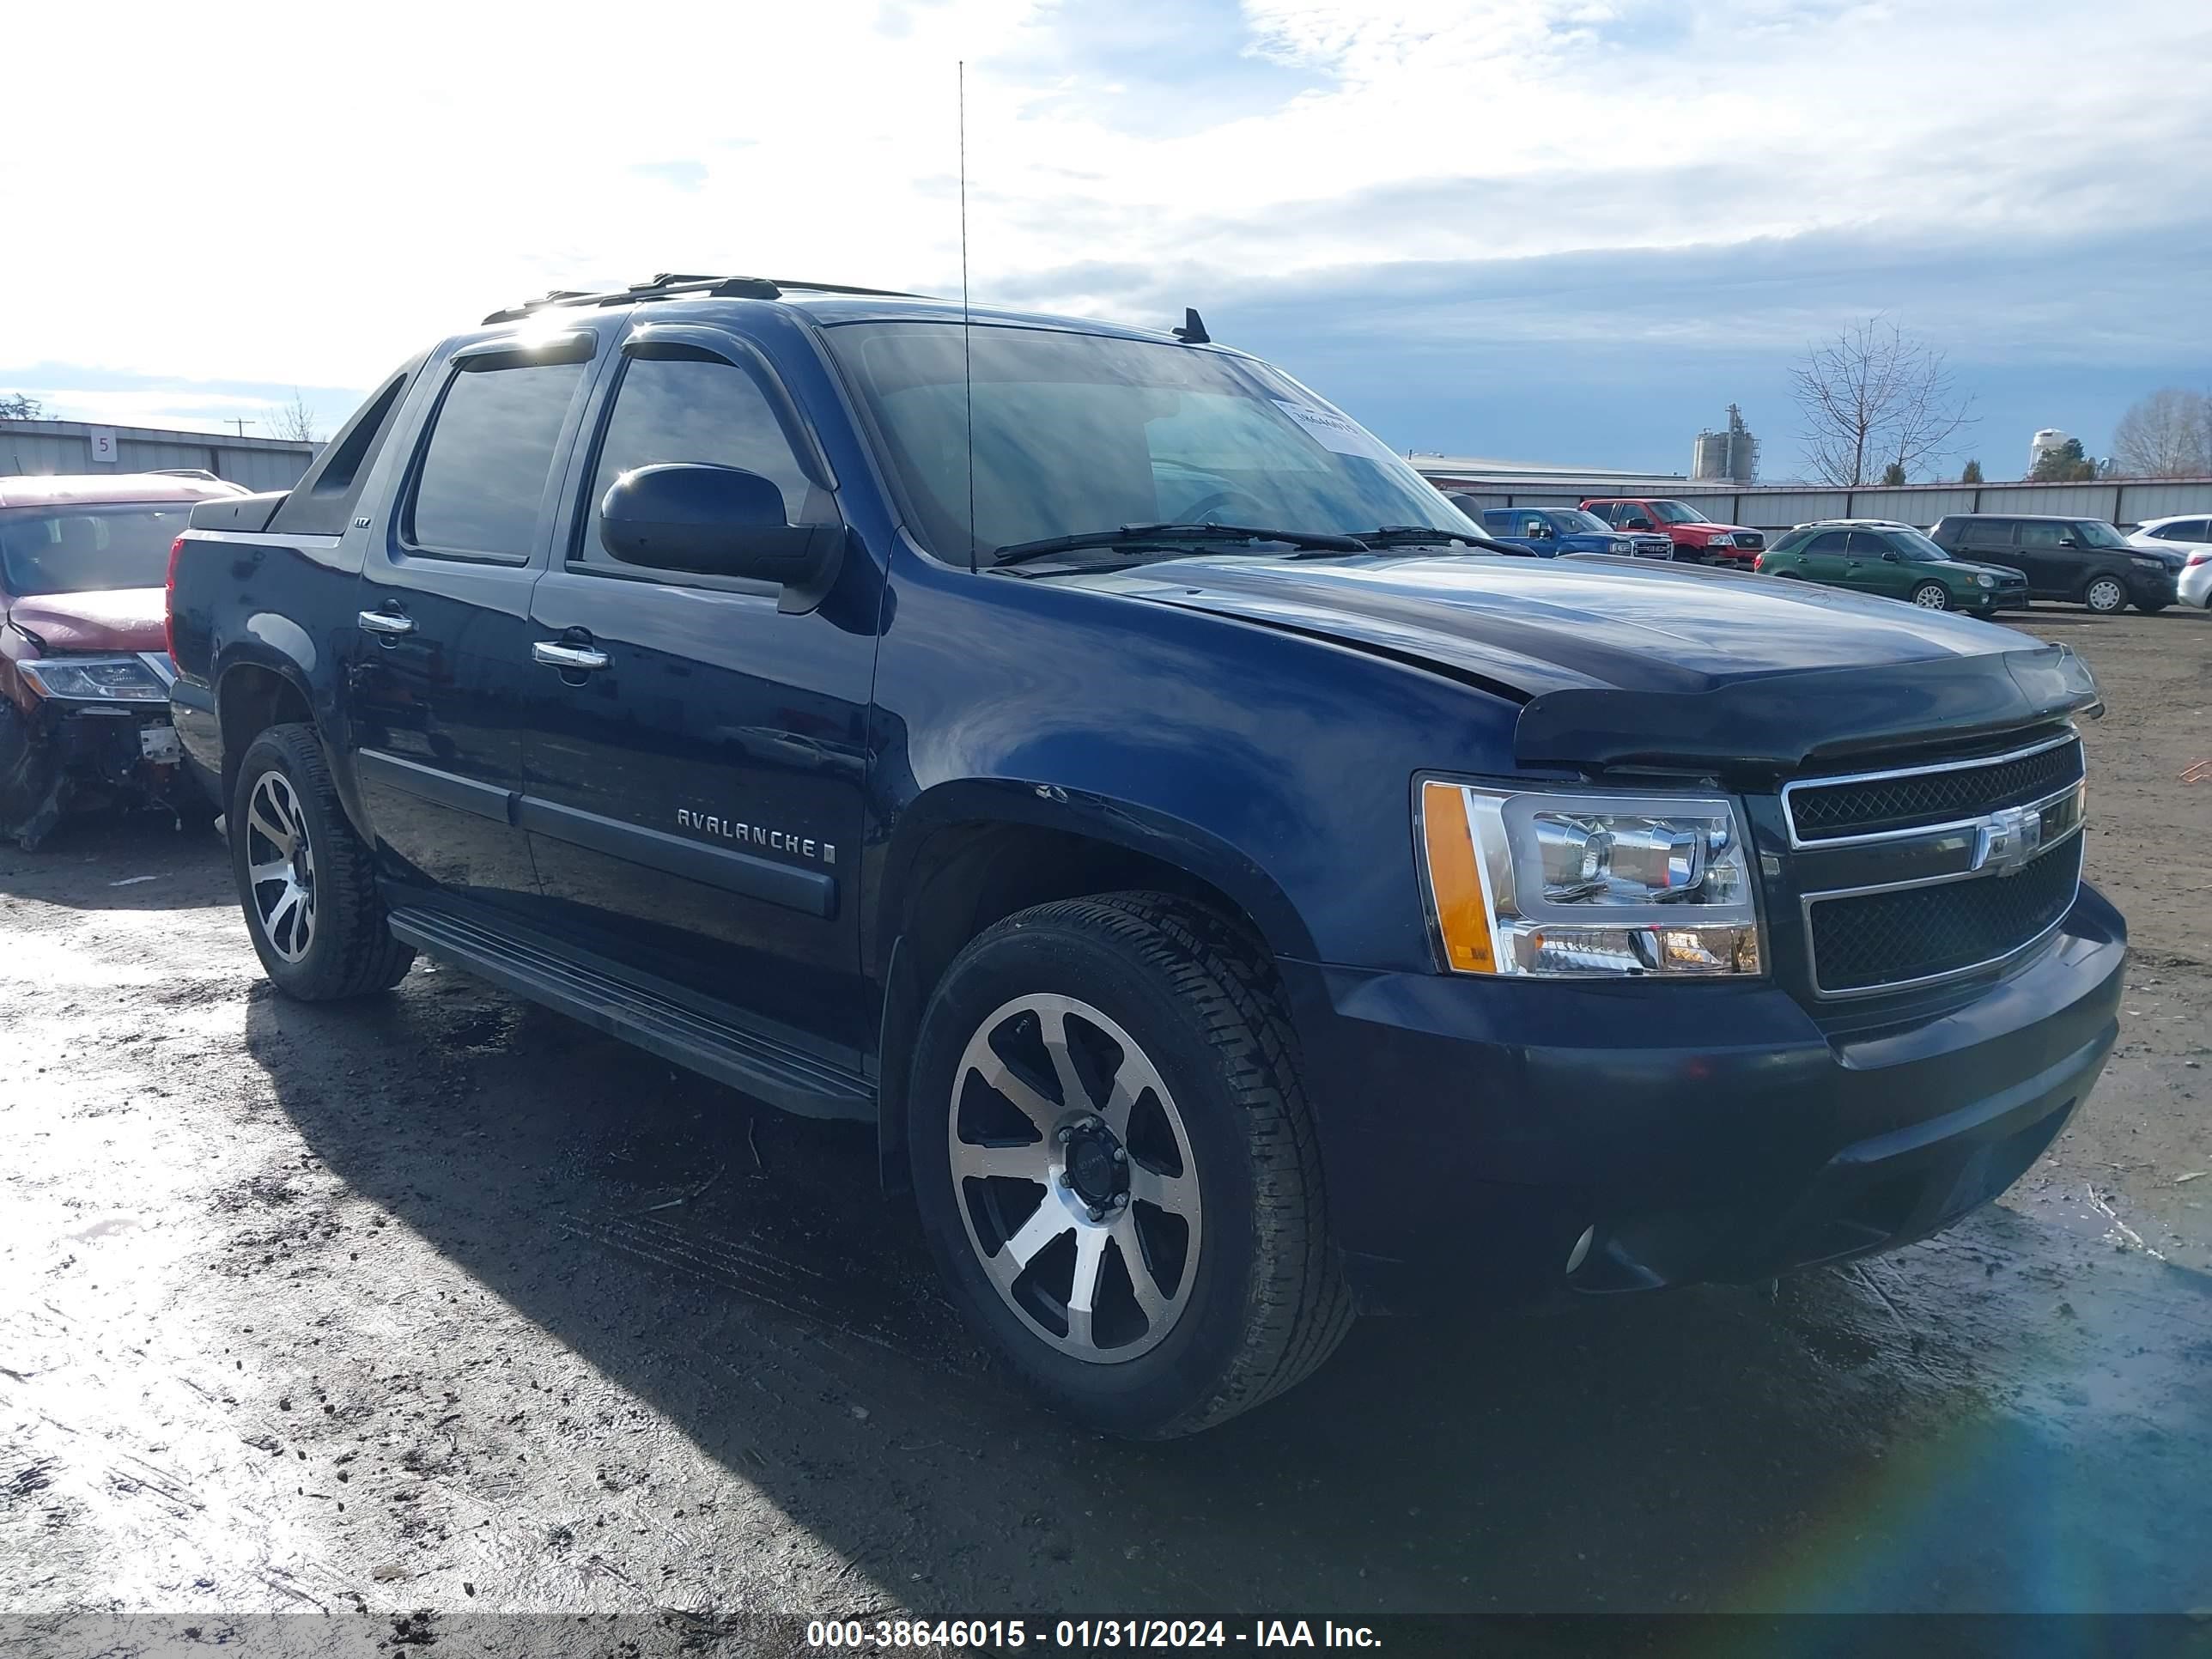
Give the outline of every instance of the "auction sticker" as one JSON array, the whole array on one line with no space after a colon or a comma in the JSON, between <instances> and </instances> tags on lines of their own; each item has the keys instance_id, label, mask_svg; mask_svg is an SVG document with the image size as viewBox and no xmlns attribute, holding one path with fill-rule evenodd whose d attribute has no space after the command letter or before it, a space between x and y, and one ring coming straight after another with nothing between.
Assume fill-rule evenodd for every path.
<instances>
[{"instance_id":1,"label":"auction sticker","mask_svg":"<svg viewBox=\"0 0 2212 1659\"><path fill-rule=\"evenodd\" d=\"M1332 452L1368 459L1395 459L1394 454L1347 418L1330 411L1288 400L1274 399L1278 405L1310 435Z\"/></svg>"}]
</instances>

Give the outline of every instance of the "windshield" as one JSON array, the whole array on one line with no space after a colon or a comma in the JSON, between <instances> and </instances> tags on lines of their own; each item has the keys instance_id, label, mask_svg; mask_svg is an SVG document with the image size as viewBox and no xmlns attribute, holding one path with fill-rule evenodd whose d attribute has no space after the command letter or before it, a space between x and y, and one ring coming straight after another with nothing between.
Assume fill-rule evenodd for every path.
<instances>
[{"instance_id":1,"label":"windshield","mask_svg":"<svg viewBox=\"0 0 2212 1659\"><path fill-rule=\"evenodd\" d=\"M191 501L152 503L92 504L0 510L0 586L17 597L161 586L165 583L170 544L187 528Z\"/></svg>"},{"instance_id":2,"label":"windshield","mask_svg":"<svg viewBox=\"0 0 2212 1659\"><path fill-rule=\"evenodd\" d=\"M2085 546L2124 549L2130 544L2112 526L2104 521L2081 521L2075 526L2077 535Z\"/></svg>"},{"instance_id":3,"label":"windshield","mask_svg":"<svg viewBox=\"0 0 2212 1659\"><path fill-rule=\"evenodd\" d=\"M1610 533L1612 527L1591 513L1580 509L1553 510L1548 516L1557 530L1563 535Z\"/></svg>"},{"instance_id":4,"label":"windshield","mask_svg":"<svg viewBox=\"0 0 2212 1659\"><path fill-rule=\"evenodd\" d=\"M1916 529L1898 529L1885 532L1905 562L1950 562L1949 556L1924 533Z\"/></svg>"},{"instance_id":5,"label":"windshield","mask_svg":"<svg viewBox=\"0 0 2212 1659\"><path fill-rule=\"evenodd\" d=\"M1651 511L1660 521L1676 524L1713 522L1700 513L1679 501L1662 500L1650 502Z\"/></svg>"},{"instance_id":6,"label":"windshield","mask_svg":"<svg viewBox=\"0 0 2212 1659\"><path fill-rule=\"evenodd\" d=\"M1397 525L1476 534L1474 526L1404 461L1344 416L1266 366L1224 352L1032 327L975 326L967 342L973 374L973 538L969 532L970 477L962 327L956 322L835 325L823 331L871 416L915 522L908 526L939 556L958 562L1020 544L1136 524L1212 522L1342 534Z\"/></svg>"}]
</instances>

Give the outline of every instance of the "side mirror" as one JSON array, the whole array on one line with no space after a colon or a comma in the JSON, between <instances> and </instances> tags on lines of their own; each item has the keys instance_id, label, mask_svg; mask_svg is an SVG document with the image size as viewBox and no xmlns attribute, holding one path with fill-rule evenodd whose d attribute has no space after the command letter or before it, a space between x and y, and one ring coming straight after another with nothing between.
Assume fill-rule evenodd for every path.
<instances>
[{"instance_id":1,"label":"side mirror","mask_svg":"<svg viewBox=\"0 0 2212 1659\"><path fill-rule=\"evenodd\" d=\"M1638 516L1627 519L1621 527L1633 531L1649 531L1652 529L1652 523L1649 519Z\"/></svg>"},{"instance_id":2,"label":"side mirror","mask_svg":"<svg viewBox=\"0 0 2212 1659\"><path fill-rule=\"evenodd\" d=\"M1886 550L1881 556L1882 561L1889 562L1900 562L1900 556L1893 550Z\"/></svg>"},{"instance_id":3,"label":"side mirror","mask_svg":"<svg viewBox=\"0 0 2212 1659\"><path fill-rule=\"evenodd\" d=\"M1526 527L1528 538L1536 539L1554 539L1555 532L1548 523L1540 520L1530 522Z\"/></svg>"},{"instance_id":4,"label":"side mirror","mask_svg":"<svg viewBox=\"0 0 2212 1659\"><path fill-rule=\"evenodd\" d=\"M812 610L826 593L842 562L847 533L843 525L793 526L787 522L781 492L769 478L740 469L707 464L662 464L638 469L618 477L602 502L600 537L604 549L617 561L651 568L761 580L780 585L779 611L797 612Z\"/></svg>"},{"instance_id":5,"label":"side mirror","mask_svg":"<svg viewBox=\"0 0 2212 1659\"><path fill-rule=\"evenodd\" d=\"M2057 544L2059 547L2070 549L2076 548L2080 544L2076 538L2070 537L2061 537Z\"/></svg>"}]
</instances>

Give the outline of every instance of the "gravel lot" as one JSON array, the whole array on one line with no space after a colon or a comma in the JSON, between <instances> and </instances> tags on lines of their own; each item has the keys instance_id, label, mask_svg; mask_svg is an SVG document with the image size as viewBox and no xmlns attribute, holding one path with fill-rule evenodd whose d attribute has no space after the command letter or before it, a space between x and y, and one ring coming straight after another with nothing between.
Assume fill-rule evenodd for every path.
<instances>
[{"instance_id":1,"label":"gravel lot","mask_svg":"<svg viewBox=\"0 0 2212 1659\"><path fill-rule=\"evenodd\" d=\"M247 949L220 846L145 822L74 830L41 855L0 852L0 1607L50 1632L83 1613L151 1613L162 1630L211 1632L224 1617L289 1612L401 1643L481 1613L629 1614L709 1646L757 1614L1232 1613L1350 1617L1386 1610L2185 1609L2212 1604L2212 1173L2206 1110L2212 1048L2212 785L2180 780L2212 747L2212 617L2103 618L2046 608L2028 626L2081 650L2105 684L2112 714L2091 730L2092 872L2130 915L2137 944L2124 1042L2088 1108L2019 1189L1950 1235L1893 1256L1759 1290L1711 1290L1455 1322L1367 1322L1314 1382L1200 1440L1137 1449L1076 1434L1031 1407L966 1340L939 1296L908 1215L878 1195L866 1133L786 1120L453 972L421 965L393 996L348 1010L301 1007L271 994Z\"/></svg>"}]
</instances>

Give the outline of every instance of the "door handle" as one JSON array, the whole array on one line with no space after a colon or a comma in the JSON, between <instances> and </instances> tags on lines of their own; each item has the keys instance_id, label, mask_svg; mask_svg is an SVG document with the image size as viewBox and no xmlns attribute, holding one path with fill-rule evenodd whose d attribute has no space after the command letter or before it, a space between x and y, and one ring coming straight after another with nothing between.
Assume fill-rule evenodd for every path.
<instances>
[{"instance_id":1,"label":"door handle","mask_svg":"<svg viewBox=\"0 0 2212 1659\"><path fill-rule=\"evenodd\" d=\"M592 647L541 641L533 642L532 648L532 661L541 665L553 666L567 671L593 671L608 667L610 659L606 653Z\"/></svg>"},{"instance_id":2,"label":"door handle","mask_svg":"<svg viewBox=\"0 0 2212 1659\"><path fill-rule=\"evenodd\" d=\"M398 612L386 611L365 611L358 613L357 623L362 631L381 636L398 636L411 634L416 626L413 619Z\"/></svg>"}]
</instances>

